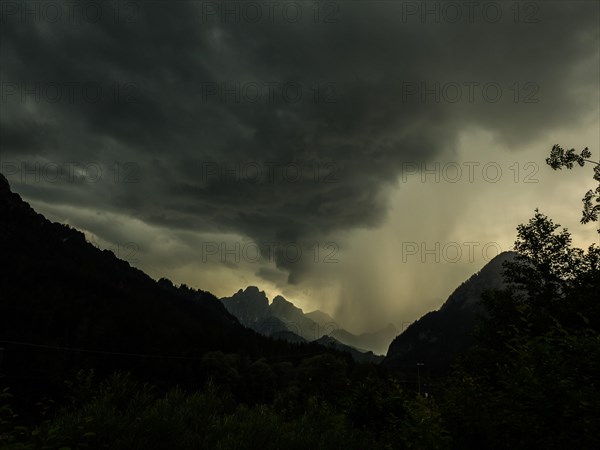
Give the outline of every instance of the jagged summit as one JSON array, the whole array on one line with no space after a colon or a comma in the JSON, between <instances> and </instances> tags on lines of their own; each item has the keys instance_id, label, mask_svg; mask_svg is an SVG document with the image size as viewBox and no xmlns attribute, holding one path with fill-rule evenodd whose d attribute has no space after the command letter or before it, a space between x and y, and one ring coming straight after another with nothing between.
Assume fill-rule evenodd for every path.
<instances>
[{"instance_id":1,"label":"jagged summit","mask_svg":"<svg viewBox=\"0 0 600 450\"><path fill-rule=\"evenodd\" d=\"M293 304L290 302L282 296L281 295L277 295L277 296L273 298L273 303L291 304Z\"/></svg>"},{"instance_id":2,"label":"jagged summit","mask_svg":"<svg viewBox=\"0 0 600 450\"><path fill-rule=\"evenodd\" d=\"M286 299L281 295L277 295L273 299L271 307L278 311L285 312L283 311L290 313L295 312L303 314L303 310L297 307L291 302Z\"/></svg>"},{"instance_id":3,"label":"jagged summit","mask_svg":"<svg viewBox=\"0 0 600 450\"><path fill-rule=\"evenodd\" d=\"M249 286L245 289L240 289L232 296L228 298L233 301L238 302L249 303L253 303L261 307L267 307L269 302L265 292L260 290L255 286Z\"/></svg>"},{"instance_id":4,"label":"jagged summit","mask_svg":"<svg viewBox=\"0 0 600 450\"><path fill-rule=\"evenodd\" d=\"M238 293L241 292L245 292L249 294L260 294L260 293L264 294L264 291L260 291L260 289L256 286L248 286L245 290L241 289L239 289Z\"/></svg>"}]
</instances>

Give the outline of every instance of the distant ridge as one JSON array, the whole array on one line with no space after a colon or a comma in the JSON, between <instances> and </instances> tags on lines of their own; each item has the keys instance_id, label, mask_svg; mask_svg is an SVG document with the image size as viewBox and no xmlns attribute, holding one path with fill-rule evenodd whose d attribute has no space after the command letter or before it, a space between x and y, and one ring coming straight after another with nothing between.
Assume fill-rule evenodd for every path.
<instances>
[{"instance_id":1,"label":"distant ridge","mask_svg":"<svg viewBox=\"0 0 600 450\"><path fill-rule=\"evenodd\" d=\"M383 355L390 342L397 333L395 327L390 324L383 329L374 333L367 333L360 335L355 335L340 328L333 318L324 312L317 310L306 314L299 308L282 296L276 296L270 305L266 293L255 286L248 286L245 290L241 289L232 296L221 299L228 311L240 320L242 324L264 335L280 339L285 339L291 342L312 341L345 351L349 351L358 361L378 362L382 359L373 354L373 349L377 349L378 354ZM368 356L358 356L359 353Z\"/></svg>"},{"instance_id":2,"label":"distant ridge","mask_svg":"<svg viewBox=\"0 0 600 450\"><path fill-rule=\"evenodd\" d=\"M333 337L329 336L323 336L314 342L316 342L323 346L350 353L357 362L379 364L385 357L376 355L371 351L358 350L350 346L344 344L337 340Z\"/></svg>"}]
</instances>

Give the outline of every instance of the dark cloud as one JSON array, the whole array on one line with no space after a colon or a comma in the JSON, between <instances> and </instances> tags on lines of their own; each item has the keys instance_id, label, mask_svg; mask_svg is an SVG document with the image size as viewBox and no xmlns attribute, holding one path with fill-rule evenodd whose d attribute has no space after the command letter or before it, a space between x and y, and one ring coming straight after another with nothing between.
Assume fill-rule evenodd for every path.
<instances>
[{"instance_id":1,"label":"dark cloud","mask_svg":"<svg viewBox=\"0 0 600 450\"><path fill-rule=\"evenodd\" d=\"M235 232L260 242L296 242L306 247L341 230L377 226L386 215L388 190L394 186L404 163L426 161L454 151L459 134L472 127L484 128L515 149L553 128L575 124L597 107L598 69L598 5L593 2L539 2L533 16L538 22L516 21L507 3L498 3L504 15L495 24L476 13L472 24L466 18L451 24L443 14L439 23L423 22L417 16L404 17L406 2L337 2L336 23L314 23L312 2L300 2L304 17L294 24L277 15L274 21L226 23L213 15L203 20L203 7L219 2L140 2L132 23L116 23L108 14L97 23L65 21L25 23L17 14L3 16L0 51L3 92L41 84L42 101L19 102L19 92L2 99L0 151L5 172L19 162L97 164L104 176L97 182L29 184L27 194L33 198L130 214L144 221L168 227L211 232ZM310 268L310 261L291 262L280 255L278 267L290 270L292 283ZM223 83L238 90L240 101L208 94ZM59 101L49 102L54 82L64 91ZM75 83L74 100L68 100L66 83ZM274 83L275 100L268 100L266 83ZM440 92L422 98L422 85ZM102 90L97 102L88 101L98 89ZM503 96L492 102L497 96L494 86L500 86ZM303 97L291 101L300 86ZM115 171L115 162L131 164ZM287 88L288 101L282 97L281 85ZM457 85L463 92L455 103Z\"/></svg>"}]
</instances>

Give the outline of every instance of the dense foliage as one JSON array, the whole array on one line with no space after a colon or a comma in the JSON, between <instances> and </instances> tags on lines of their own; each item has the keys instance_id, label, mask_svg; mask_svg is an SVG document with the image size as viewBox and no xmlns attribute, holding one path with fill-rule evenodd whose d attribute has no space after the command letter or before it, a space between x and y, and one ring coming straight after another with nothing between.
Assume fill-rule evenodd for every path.
<instances>
[{"instance_id":1,"label":"dense foliage","mask_svg":"<svg viewBox=\"0 0 600 450\"><path fill-rule=\"evenodd\" d=\"M444 414L460 448L513 449L596 449L600 423L600 301L600 248L592 244L586 251L573 247L570 233L536 210L533 218L526 224L519 225L515 259L505 263L506 289L487 292L482 299L487 312L477 332L478 344L462 359L449 383L443 404ZM588 159L592 155L586 147L578 156L573 149L566 151L556 144L546 162L555 170L564 167L571 169L575 163L583 166L587 163L594 164L594 180L600 182L600 165ZM584 196L582 224L597 220L598 206L592 206L593 190Z\"/></svg>"},{"instance_id":2,"label":"dense foliage","mask_svg":"<svg viewBox=\"0 0 600 450\"><path fill-rule=\"evenodd\" d=\"M81 372L75 381L69 383L61 407L56 407L47 401L39 404L39 417L33 425L21 425L10 406L11 397L6 392L0 396L0 429L2 449L105 448L130 450L199 449L362 449L369 448L392 449L449 449L450 440L443 427L440 413L434 401L403 391L394 381L370 375L357 382L345 381L345 371L339 360L318 357L303 362L298 368L280 367L284 371L296 371L298 376L310 376L304 383L291 380L290 386L278 388L275 400L267 403L245 403L227 388L227 382L210 382L201 390L187 391L177 386L164 391L133 380L130 376L118 373L99 383L95 382L92 374Z\"/></svg>"},{"instance_id":3,"label":"dense foliage","mask_svg":"<svg viewBox=\"0 0 600 450\"><path fill-rule=\"evenodd\" d=\"M537 211L528 224L519 226L519 236L515 246L518 253L514 261L506 263L505 275L510 285L506 290L488 292L483 299L489 313L478 329L478 344L461 361L448 385L444 403L445 413L461 448L512 449L533 449L594 448L597 439L596 430L600 429L600 329L598 299L600 295L600 252L597 246L591 246L587 252L570 247L570 234L565 230L557 232L558 225Z\"/></svg>"}]
</instances>

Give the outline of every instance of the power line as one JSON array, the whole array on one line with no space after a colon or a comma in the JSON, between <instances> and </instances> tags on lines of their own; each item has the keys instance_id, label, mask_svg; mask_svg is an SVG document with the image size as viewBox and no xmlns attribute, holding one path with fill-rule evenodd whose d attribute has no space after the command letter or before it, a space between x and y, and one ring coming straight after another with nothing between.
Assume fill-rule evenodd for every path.
<instances>
[{"instance_id":1,"label":"power line","mask_svg":"<svg viewBox=\"0 0 600 450\"><path fill-rule=\"evenodd\" d=\"M131 353L120 352L105 350L94 350L90 349L66 347L60 346L41 344L37 344L25 342L4 340L0 340L0 343L38 348L61 351L88 353L110 355L132 357L166 359L191 360L202 360L205 356L192 356L170 355ZM324 352L311 352L313 353L297 354L293 354L282 356L278 356L262 357L267 360L278 359L289 359L299 357L320 355Z\"/></svg>"},{"instance_id":2,"label":"power line","mask_svg":"<svg viewBox=\"0 0 600 450\"><path fill-rule=\"evenodd\" d=\"M113 355L121 356L134 357L160 358L169 359L177 359L198 360L203 358L201 357L184 356L174 355L165 355L151 354L131 353L119 352L104 350L95 350L80 348L74 348L50 345L29 343L16 341L0 340L1 343L47 349L65 351L89 353Z\"/></svg>"}]
</instances>

